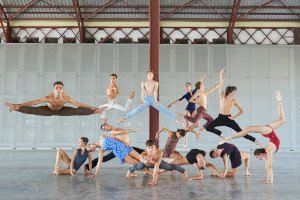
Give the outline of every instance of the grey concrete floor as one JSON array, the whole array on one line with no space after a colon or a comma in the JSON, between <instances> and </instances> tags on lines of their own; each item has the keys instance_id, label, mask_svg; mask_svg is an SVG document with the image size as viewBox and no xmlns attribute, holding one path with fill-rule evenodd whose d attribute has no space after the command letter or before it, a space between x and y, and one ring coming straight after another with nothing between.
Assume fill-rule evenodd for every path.
<instances>
[{"instance_id":1,"label":"grey concrete floor","mask_svg":"<svg viewBox=\"0 0 300 200\"><path fill-rule=\"evenodd\" d=\"M243 166L236 178L221 180L215 178L211 178L208 169L204 171L204 180L183 182L180 174L170 175L169 173L161 175L157 187L150 187L146 184L152 179L148 176L138 172L138 177L130 180L123 179L128 165L120 165L116 159L103 165L99 177L92 179L84 177L81 170L77 177L65 176L58 176L52 175L55 157L55 150L0 150L0 199L8 199L12 200L19 199L109 199L136 199L140 200L147 199L170 199L174 200L185 199L197 199L206 200L221 199L254 200L265 199L263 200L282 199L287 200L300 199L300 174L299 170L300 164L300 157L299 153L293 152L280 152L274 155L274 184L265 185L259 182L263 178L264 168L263 163L252 156L251 163L252 177L245 177ZM195 174L194 166L186 167L190 175ZM222 166L221 160L212 160L218 167Z\"/></svg>"}]
</instances>

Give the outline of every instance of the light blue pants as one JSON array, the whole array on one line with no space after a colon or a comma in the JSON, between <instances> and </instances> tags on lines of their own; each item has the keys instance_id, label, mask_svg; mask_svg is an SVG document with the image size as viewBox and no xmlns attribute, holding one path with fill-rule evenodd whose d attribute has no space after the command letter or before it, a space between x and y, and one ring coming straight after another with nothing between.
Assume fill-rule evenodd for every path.
<instances>
[{"instance_id":1,"label":"light blue pants","mask_svg":"<svg viewBox=\"0 0 300 200\"><path fill-rule=\"evenodd\" d=\"M161 113L165 115L169 118L175 120L177 119L176 115L169 110L169 109L165 107L160 103L159 102L155 103L155 99L154 96L146 96L144 100L144 104L143 105L141 104L131 111L126 114L125 115L125 119L127 119L133 117L135 115L136 115L141 112L146 108L150 107L151 106L158 110Z\"/></svg>"}]
</instances>

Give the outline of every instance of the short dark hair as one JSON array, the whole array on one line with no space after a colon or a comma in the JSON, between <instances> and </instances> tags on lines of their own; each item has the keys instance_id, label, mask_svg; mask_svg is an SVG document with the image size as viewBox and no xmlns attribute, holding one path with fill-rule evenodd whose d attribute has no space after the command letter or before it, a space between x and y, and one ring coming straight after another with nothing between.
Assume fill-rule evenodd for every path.
<instances>
[{"instance_id":1,"label":"short dark hair","mask_svg":"<svg viewBox=\"0 0 300 200\"><path fill-rule=\"evenodd\" d=\"M209 154L211 158L215 158L213 156L214 150L211 150Z\"/></svg>"},{"instance_id":2,"label":"short dark hair","mask_svg":"<svg viewBox=\"0 0 300 200\"><path fill-rule=\"evenodd\" d=\"M190 85L192 84L189 82L184 83Z\"/></svg>"},{"instance_id":3,"label":"short dark hair","mask_svg":"<svg viewBox=\"0 0 300 200\"><path fill-rule=\"evenodd\" d=\"M153 140L150 139L146 141L145 145L148 146L156 146L157 148L156 142Z\"/></svg>"},{"instance_id":4,"label":"short dark hair","mask_svg":"<svg viewBox=\"0 0 300 200\"><path fill-rule=\"evenodd\" d=\"M85 137L81 137L80 139L86 144L88 143L89 139Z\"/></svg>"},{"instance_id":5,"label":"short dark hair","mask_svg":"<svg viewBox=\"0 0 300 200\"><path fill-rule=\"evenodd\" d=\"M107 123L103 123L100 127L101 130L105 130L103 128L106 124L107 126Z\"/></svg>"},{"instance_id":6,"label":"short dark hair","mask_svg":"<svg viewBox=\"0 0 300 200\"><path fill-rule=\"evenodd\" d=\"M235 86L228 86L227 88L226 86L225 95L226 96L227 96L232 92L237 90L237 87Z\"/></svg>"},{"instance_id":7,"label":"short dark hair","mask_svg":"<svg viewBox=\"0 0 300 200\"><path fill-rule=\"evenodd\" d=\"M58 85L58 84L64 86L63 82L61 81L58 81L54 82L53 86Z\"/></svg>"},{"instance_id":8,"label":"short dark hair","mask_svg":"<svg viewBox=\"0 0 300 200\"><path fill-rule=\"evenodd\" d=\"M113 76L117 78L117 74L114 73L109 76Z\"/></svg>"},{"instance_id":9,"label":"short dark hair","mask_svg":"<svg viewBox=\"0 0 300 200\"><path fill-rule=\"evenodd\" d=\"M202 83L203 82L198 81L200 82L196 82L195 85L196 90L197 89L200 89L200 87Z\"/></svg>"},{"instance_id":10,"label":"short dark hair","mask_svg":"<svg viewBox=\"0 0 300 200\"><path fill-rule=\"evenodd\" d=\"M153 75L155 74L153 70L148 70L147 75L150 71Z\"/></svg>"},{"instance_id":11,"label":"short dark hair","mask_svg":"<svg viewBox=\"0 0 300 200\"><path fill-rule=\"evenodd\" d=\"M177 129L177 131L175 132L177 132L183 137L185 137L186 133L186 130L182 129Z\"/></svg>"},{"instance_id":12,"label":"short dark hair","mask_svg":"<svg viewBox=\"0 0 300 200\"><path fill-rule=\"evenodd\" d=\"M263 148L257 148L259 149L255 149L254 154L256 156L262 153L266 153L265 149Z\"/></svg>"}]
</instances>

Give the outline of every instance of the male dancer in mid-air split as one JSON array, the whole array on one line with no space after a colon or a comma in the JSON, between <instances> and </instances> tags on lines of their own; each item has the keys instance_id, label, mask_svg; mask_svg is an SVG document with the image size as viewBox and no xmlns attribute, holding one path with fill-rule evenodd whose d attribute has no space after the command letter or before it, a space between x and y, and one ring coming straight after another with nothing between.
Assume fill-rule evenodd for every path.
<instances>
[{"instance_id":1,"label":"male dancer in mid-air split","mask_svg":"<svg viewBox=\"0 0 300 200\"><path fill-rule=\"evenodd\" d=\"M158 90L159 84L158 82L153 80L154 76L154 72L152 71L148 71L147 74L147 80L141 83L141 104L137 107L131 111L126 114L123 118L119 119L119 122L123 122L127 119L132 117L136 115L146 108L151 106L158 110L160 112L167 116L171 119L175 120L179 125L181 125L179 119L178 121L177 116L168 109L158 102Z\"/></svg>"},{"instance_id":2,"label":"male dancer in mid-air split","mask_svg":"<svg viewBox=\"0 0 300 200\"><path fill-rule=\"evenodd\" d=\"M8 106L10 111L17 111L22 113L29 114L45 116L57 115L62 116L87 115L96 114L100 114L104 108L100 109L83 103L78 102L66 94L63 90L63 84L60 80L54 83L53 92L46 96L42 98L19 104L5 103L6 106ZM78 108L68 107L63 105L69 103L77 107ZM42 103L48 103L44 106L32 107Z\"/></svg>"},{"instance_id":3,"label":"male dancer in mid-air split","mask_svg":"<svg viewBox=\"0 0 300 200\"><path fill-rule=\"evenodd\" d=\"M115 109L120 110L124 112L128 111L132 103L132 100L135 94L135 92L133 91L127 100L125 106L119 105L121 104L116 103L116 100L119 94L119 90L117 82L117 75L115 74L111 74L110 77L110 84L107 89L106 94L107 92L107 97L108 103L103 105L99 106L100 110L101 108L105 108L101 115L101 119L105 122L107 121L106 112L108 110Z\"/></svg>"},{"instance_id":4,"label":"male dancer in mid-air split","mask_svg":"<svg viewBox=\"0 0 300 200\"><path fill-rule=\"evenodd\" d=\"M205 87L203 83L203 79L203 76L201 79L202 81L195 84L198 89L197 92L193 95L189 101L190 102L198 104L199 106L196 111L196 115L193 117L187 115L183 115L185 119L186 119L193 123L193 124L189 129L191 130L197 127L198 125L198 121L202 118L203 118L208 122L202 127L206 128L214 119L206 112L207 104L207 96L212 93L221 86L221 83L216 84L214 87L206 91L205 92ZM222 69L219 73L219 76L222 77L225 70L226 69ZM200 133L201 132L205 129L200 129Z\"/></svg>"},{"instance_id":5,"label":"male dancer in mid-air split","mask_svg":"<svg viewBox=\"0 0 300 200\"><path fill-rule=\"evenodd\" d=\"M217 135L221 136L222 132L214 127L222 126L226 126L238 132L242 131L242 130L239 125L235 122L235 119L242 114L243 114L243 110L241 106L238 102L234 97L237 90L238 89L234 86L228 86L224 94L222 87L223 89L224 81L223 76L220 76L220 80L221 86L219 89L220 101L219 99L220 107L220 113L217 118L213 121L206 127L205 127L207 131L215 133ZM259 141L255 138L247 134L243 137L259 145L261 145ZM234 116L231 115L231 111L233 107L235 107L240 111Z\"/></svg>"}]
</instances>

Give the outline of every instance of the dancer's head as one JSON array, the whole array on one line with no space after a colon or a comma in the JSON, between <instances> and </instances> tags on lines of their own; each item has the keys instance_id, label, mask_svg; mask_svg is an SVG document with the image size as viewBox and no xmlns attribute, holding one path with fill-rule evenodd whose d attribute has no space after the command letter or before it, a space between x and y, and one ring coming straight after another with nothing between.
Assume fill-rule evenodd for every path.
<instances>
[{"instance_id":1,"label":"dancer's head","mask_svg":"<svg viewBox=\"0 0 300 200\"><path fill-rule=\"evenodd\" d=\"M191 83L187 82L186 81L185 86L186 91L191 91L192 89Z\"/></svg>"},{"instance_id":2,"label":"dancer's head","mask_svg":"<svg viewBox=\"0 0 300 200\"><path fill-rule=\"evenodd\" d=\"M176 134L177 138L180 138L185 137L186 133L186 130L182 129L177 129Z\"/></svg>"},{"instance_id":3,"label":"dancer's head","mask_svg":"<svg viewBox=\"0 0 300 200\"><path fill-rule=\"evenodd\" d=\"M212 158L216 158L220 156L222 152L220 151L217 150L219 149L215 149L211 151L210 152L210 157Z\"/></svg>"},{"instance_id":4,"label":"dancer's head","mask_svg":"<svg viewBox=\"0 0 300 200\"><path fill-rule=\"evenodd\" d=\"M100 126L101 130L107 131L111 131L113 127L114 126L112 126L108 124L105 123Z\"/></svg>"},{"instance_id":5,"label":"dancer's head","mask_svg":"<svg viewBox=\"0 0 300 200\"><path fill-rule=\"evenodd\" d=\"M81 137L78 141L78 146L81 147L86 147L88 143L89 139L88 141L88 138L84 137Z\"/></svg>"},{"instance_id":6,"label":"dancer's head","mask_svg":"<svg viewBox=\"0 0 300 200\"><path fill-rule=\"evenodd\" d=\"M147 140L145 144L146 145L146 149L147 153L152 154L154 154L155 153L157 149L157 145L155 141L150 139L151 140Z\"/></svg>"},{"instance_id":7,"label":"dancer's head","mask_svg":"<svg viewBox=\"0 0 300 200\"><path fill-rule=\"evenodd\" d=\"M237 90L237 87L235 86L228 86L227 88L226 86L225 94L226 98L227 96L231 97L235 97L234 96Z\"/></svg>"},{"instance_id":8,"label":"dancer's head","mask_svg":"<svg viewBox=\"0 0 300 200\"><path fill-rule=\"evenodd\" d=\"M196 89L202 91L204 91L205 87L203 83L199 81L199 82L196 83L195 86Z\"/></svg>"},{"instance_id":9,"label":"dancer's head","mask_svg":"<svg viewBox=\"0 0 300 200\"><path fill-rule=\"evenodd\" d=\"M63 82L59 81L57 81L53 84L54 88L53 91L56 96L59 95L61 95L63 91L63 84L64 86Z\"/></svg>"},{"instance_id":10,"label":"dancer's head","mask_svg":"<svg viewBox=\"0 0 300 200\"><path fill-rule=\"evenodd\" d=\"M266 151L264 148L257 148L259 149L255 149L254 154L259 160L262 160L267 156Z\"/></svg>"},{"instance_id":11,"label":"dancer's head","mask_svg":"<svg viewBox=\"0 0 300 200\"><path fill-rule=\"evenodd\" d=\"M117 81L117 75L116 74L112 74L111 73L110 78L111 83L116 83Z\"/></svg>"},{"instance_id":12,"label":"dancer's head","mask_svg":"<svg viewBox=\"0 0 300 200\"><path fill-rule=\"evenodd\" d=\"M199 153L199 155L198 153L196 157L197 161L197 166L202 170L204 170L206 167L206 162L203 155Z\"/></svg>"},{"instance_id":13,"label":"dancer's head","mask_svg":"<svg viewBox=\"0 0 300 200\"><path fill-rule=\"evenodd\" d=\"M154 71L150 70L147 72L147 80L153 80L154 76Z\"/></svg>"},{"instance_id":14,"label":"dancer's head","mask_svg":"<svg viewBox=\"0 0 300 200\"><path fill-rule=\"evenodd\" d=\"M87 148L88 151L91 152L95 151L97 149L97 145L94 143L92 143L88 145Z\"/></svg>"}]
</instances>

